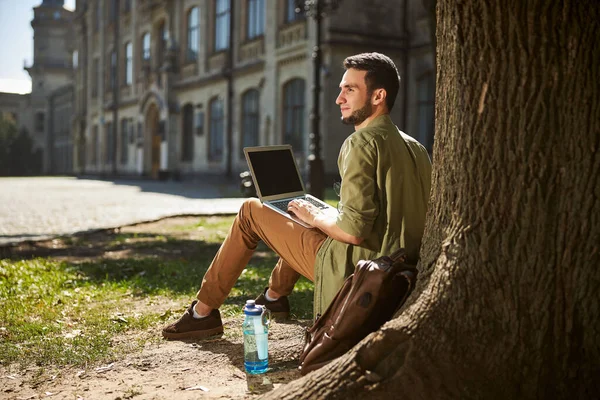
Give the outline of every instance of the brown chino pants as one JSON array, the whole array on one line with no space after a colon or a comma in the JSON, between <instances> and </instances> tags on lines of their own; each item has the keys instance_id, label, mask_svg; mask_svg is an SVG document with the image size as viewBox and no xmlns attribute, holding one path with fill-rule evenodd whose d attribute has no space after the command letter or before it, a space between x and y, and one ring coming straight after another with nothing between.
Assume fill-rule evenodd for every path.
<instances>
[{"instance_id":1,"label":"brown chino pants","mask_svg":"<svg viewBox=\"0 0 600 400\"><path fill-rule=\"evenodd\" d=\"M225 300L250 259L260 239L281 257L270 275L269 287L275 292L283 296L289 295L301 274L310 280L314 281L314 265L319 248L327 237L324 233L317 229L308 229L297 224L266 207L257 198L251 198L244 202L228 234L217 253L203 279L201 287L197 294L197 298L203 303L213 308L219 308Z\"/></svg>"}]
</instances>

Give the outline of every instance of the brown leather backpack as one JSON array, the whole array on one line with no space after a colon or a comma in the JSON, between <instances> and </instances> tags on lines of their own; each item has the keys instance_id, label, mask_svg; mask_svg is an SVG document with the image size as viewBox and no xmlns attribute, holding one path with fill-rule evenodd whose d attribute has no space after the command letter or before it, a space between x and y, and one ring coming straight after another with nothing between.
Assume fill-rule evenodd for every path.
<instances>
[{"instance_id":1,"label":"brown leather backpack","mask_svg":"<svg viewBox=\"0 0 600 400\"><path fill-rule=\"evenodd\" d=\"M413 289L417 278L417 270L404 264L405 258L405 251L401 249L390 255L373 260L359 261L353 274L348 277L323 315L318 316L313 326L307 330L299 368L302 375L317 369L345 353L370 333L375 331L394 316L395 312L402 306Z\"/></svg>"}]
</instances>

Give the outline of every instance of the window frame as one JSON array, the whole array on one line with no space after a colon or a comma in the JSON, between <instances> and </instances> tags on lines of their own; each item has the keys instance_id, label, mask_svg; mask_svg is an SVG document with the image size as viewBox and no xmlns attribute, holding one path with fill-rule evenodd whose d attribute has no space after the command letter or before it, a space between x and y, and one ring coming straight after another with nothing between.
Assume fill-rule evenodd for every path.
<instances>
[{"instance_id":1,"label":"window frame","mask_svg":"<svg viewBox=\"0 0 600 400\"><path fill-rule=\"evenodd\" d=\"M282 111L283 129L283 142L291 145L295 152L304 152L305 142L305 123L306 104L305 100L306 92L306 83L304 79L300 78L293 78L285 83L283 87L283 107Z\"/></svg>"},{"instance_id":2,"label":"window frame","mask_svg":"<svg viewBox=\"0 0 600 400\"><path fill-rule=\"evenodd\" d=\"M247 40L251 40L255 39L264 35L265 25L265 4L264 0L247 0L246 17L246 36Z\"/></svg>"},{"instance_id":3,"label":"window frame","mask_svg":"<svg viewBox=\"0 0 600 400\"><path fill-rule=\"evenodd\" d=\"M108 88L107 88L109 92L118 89L116 88L117 76L116 78L117 69L116 71L117 65L117 55L115 49L112 49L109 53L109 66L108 71L109 77Z\"/></svg>"},{"instance_id":4,"label":"window frame","mask_svg":"<svg viewBox=\"0 0 600 400\"><path fill-rule=\"evenodd\" d=\"M195 6L188 11L186 19L187 33L187 40L186 53L185 58L187 62L195 62L198 58L200 39L200 11L199 7ZM195 13L195 21L191 20L193 19Z\"/></svg>"},{"instance_id":5,"label":"window frame","mask_svg":"<svg viewBox=\"0 0 600 400\"><path fill-rule=\"evenodd\" d=\"M240 157L244 158L243 147L258 146L260 142L260 94L259 90L255 88L251 88L244 92L241 97L241 120Z\"/></svg>"},{"instance_id":6,"label":"window frame","mask_svg":"<svg viewBox=\"0 0 600 400\"><path fill-rule=\"evenodd\" d=\"M181 158L180 156L182 162L192 162L194 157L194 107L192 103L188 103L183 106L182 111L182 145Z\"/></svg>"},{"instance_id":7,"label":"window frame","mask_svg":"<svg viewBox=\"0 0 600 400\"><path fill-rule=\"evenodd\" d=\"M125 58L124 69L125 85L128 86L132 85L133 81L133 47L131 41L127 41L125 45Z\"/></svg>"},{"instance_id":8,"label":"window frame","mask_svg":"<svg viewBox=\"0 0 600 400\"><path fill-rule=\"evenodd\" d=\"M102 7L101 0L97 0L94 19L93 29L95 33L99 32L100 28Z\"/></svg>"},{"instance_id":9,"label":"window frame","mask_svg":"<svg viewBox=\"0 0 600 400\"><path fill-rule=\"evenodd\" d=\"M114 142L113 144L115 134L114 129L114 124L110 121L105 123L105 145L104 147L105 151L104 164L111 164L114 160L114 156L113 152L114 146Z\"/></svg>"},{"instance_id":10,"label":"window frame","mask_svg":"<svg viewBox=\"0 0 600 400\"><path fill-rule=\"evenodd\" d=\"M92 135L89 145L90 156L89 158L91 166L97 166L98 162L99 139L99 129L96 123L92 128L91 137Z\"/></svg>"},{"instance_id":11,"label":"window frame","mask_svg":"<svg viewBox=\"0 0 600 400\"><path fill-rule=\"evenodd\" d=\"M224 154L224 146L225 116L223 100L218 97L213 97L209 103L209 126L208 149L208 157L209 161L222 161Z\"/></svg>"},{"instance_id":12,"label":"window frame","mask_svg":"<svg viewBox=\"0 0 600 400\"><path fill-rule=\"evenodd\" d=\"M157 50L157 62L161 65L164 63L167 51L168 41L168 34L166 20L164 19L157 25L157 31L159 40Z\"/></svg>"},{"instance_id":13,"label":"window frame","mask_svg":"<svg viewBox=\"0 0 600 400\"><path fill-rule=\"evenodd\" d=\"M100 59L99 57L95 57L93 58L92 69L93 67L92 74L92 81L91 94L92 98L97 98L98 94L98 88L101 87L100 82Z\"/></svg>"},{"instance_id":14,"label":"window frame","mask_svg":"<svg viewBox=\"0 0 600 400\"><path fill-rule=\"evenodd\" d=\"M297 13L295 12L296 6L294 0L286 0L285 4L284 13L284 22L288 24L307 19L304 11Z\"/></svg>"},{"instance_id":15,"label":"window frame","mask_svg":"<svg viewBox=\"0 0 600 400\"><path fill-rule=\"evenodd\" d=\"M224 51L229 49L229 42L230 40L229 35L231 20L230 22L231 10L231 0L215 0L214 7L215 5L214 30L214 52Z\"/></svg>"},{"instance_id":16,"label":"window frame","mask_svg":"<svg viewBox=\"0 0 600 400\"><path fill-rule=\"evenodd\" d=\"M120 144L120 163L125 166L128 162L128 155L129 137L128 139L129 127L132 121L128 118L122 118L121 121Z\"/></svg>"},{"instance_id":17,"label":"window frame","mask_svg":"<svg viewBox=\"0 0 600 400\"><path fill-rule=\"evenodd\" d=\"M142 36L141 57L142 62L149 61L150 61L151 57L151 33L149 32L145 32Z\"/></svg>"}]
</instances>

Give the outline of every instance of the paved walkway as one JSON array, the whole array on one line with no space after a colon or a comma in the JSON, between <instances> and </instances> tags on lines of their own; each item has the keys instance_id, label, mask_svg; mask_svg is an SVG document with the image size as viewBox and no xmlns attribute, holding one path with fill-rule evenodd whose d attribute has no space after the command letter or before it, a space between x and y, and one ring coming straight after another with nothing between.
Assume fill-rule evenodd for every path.
<instances>
[{"instance_id":1,"label":"paved walkway","mask_svg":"<svg viewBox=\"0 0 600 400\"><path fill-rule=\"evenodd\" d=\"M27 240L39 240L58 236L99 229L111 228L178 215L201 215L236 214L243 201L237 182L209 178L196 182L164 182L145 180L117 180L113 181L75 178L69 177L33 177L31 178L0 178L0 245L16 243Z\"/></svg>"}]
</instances>

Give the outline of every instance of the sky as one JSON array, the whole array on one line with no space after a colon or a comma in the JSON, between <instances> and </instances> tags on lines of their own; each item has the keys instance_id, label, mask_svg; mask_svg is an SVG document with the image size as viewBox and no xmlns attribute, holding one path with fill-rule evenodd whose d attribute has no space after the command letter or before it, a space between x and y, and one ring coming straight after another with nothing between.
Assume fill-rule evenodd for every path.
<instances>
[{"instance_id":1,"label":"sky","mask_svg":"<svg viewBox=\"0 0 600 400\"><path fill-rule=\"evenodd\" d=\"M33 56L33 30L30 23L33 18L33 8L42 4L42 0L0 0L0 92L21 93L29 93L31 89L31 80L29 74L23 69L24 63L28 66L32 64ZM64 7L73 11L75 7L75 0L65 0Z\"/></svg>"}]
</instances>

